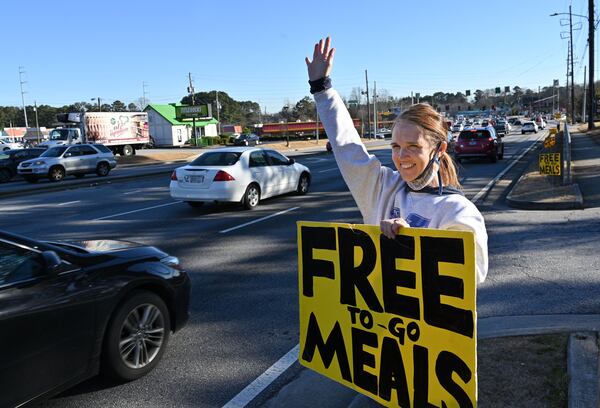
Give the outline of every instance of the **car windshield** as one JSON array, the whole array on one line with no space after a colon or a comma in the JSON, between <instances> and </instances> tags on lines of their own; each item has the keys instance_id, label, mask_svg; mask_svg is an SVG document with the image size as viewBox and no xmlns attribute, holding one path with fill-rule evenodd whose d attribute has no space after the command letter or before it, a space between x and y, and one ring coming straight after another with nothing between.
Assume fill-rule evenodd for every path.
<instances>
[{"instance_id":1,"label":"car windshield","mask_svg":"<svg viewBox=\"0 0 600 408\"><path fill-rule=\"evenodd\" d=\"M69 129L55 129L50 132L49 139L52 140L67 140L68 138L69 133Z\"/></svg>"},{"instance_id":2,"label":"car windshield","mask_svg":"<svg viewBox=\"0 0 600 408\"><path fill-rule=\"evenodd\" d=\"M478 131L474 131L462 132L460 135L460 139L466 140L485 139L489 138L491 136L490 135L489 131L485 130L476 130Z\"/></svg>"},{"instance_id":3,"label":"car windshield","mask_svg":"<svg viewBox=\"0 0 600 408\"><path fill-rule=\"evenodd\" d=\"M208 152L203 154L190 163L191 165L198 166L230 166L235 164L239 159L241 152Z\"/></svg>"},{"instance_id":4,"label":"car windshield","mask_svg":"<svg viewBox=\"0 0 600 408\"><path fill-rule=\"evenodd\" d=\"M69 146L58 146L50 148L40 155L40 157L58 157L62 155Z\"/></svg>"}]
</instances>

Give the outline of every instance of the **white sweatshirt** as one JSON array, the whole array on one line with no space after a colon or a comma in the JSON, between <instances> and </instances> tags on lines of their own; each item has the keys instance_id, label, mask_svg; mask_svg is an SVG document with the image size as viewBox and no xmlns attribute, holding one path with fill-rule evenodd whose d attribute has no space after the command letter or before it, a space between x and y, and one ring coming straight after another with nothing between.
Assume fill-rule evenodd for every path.
<instances>
[{"instance_id":1,"label":"white sweatshirt","mask_svg":"<svg viewBox=\"0 0 600 408\"><path fill-rule=\"evenodd\" d=\"M476 244L476 274L478 283L484 282L488 269L487 234L483 217L474 204L463 196L459 194L442 195L410 191L398 172L382 165L376 156L369 154L362 143L349 114L337 91L330 89L314 94L319 115L332 146L334 154L342 175L354 198L366 224L379 226L382 219L403 218L411 227L430 228L449 230L464 230L474 232Z\"/></svg>"}]
</instances>

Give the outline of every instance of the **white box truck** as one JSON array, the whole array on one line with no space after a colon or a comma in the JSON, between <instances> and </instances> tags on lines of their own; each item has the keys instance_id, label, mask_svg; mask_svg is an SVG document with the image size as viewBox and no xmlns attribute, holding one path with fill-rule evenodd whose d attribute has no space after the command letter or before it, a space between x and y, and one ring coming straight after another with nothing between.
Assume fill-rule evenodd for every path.
<instances>
[{"instance_id":1,"label":"white box truck","mask_svg":"<svg viewBox=\"0 0 600 408\"><path fill-rule=\"evenodd\" d=\"M39 145L43 147L50 147L58 145L88 143L97 143L102 144L112 150L114 154L119 154L123 156L129 156L134 155L136 150L149 143L148 117L146 112L83 112L77 113L57 114L57 121L66 125L52 130L49 135L49 139Z\"/></svg>"}]
</instances>

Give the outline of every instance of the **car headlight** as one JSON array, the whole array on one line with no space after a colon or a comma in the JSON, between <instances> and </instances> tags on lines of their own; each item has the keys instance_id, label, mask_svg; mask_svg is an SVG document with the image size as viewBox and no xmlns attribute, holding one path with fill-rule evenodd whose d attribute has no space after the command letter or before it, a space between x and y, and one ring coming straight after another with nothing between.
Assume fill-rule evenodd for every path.
<instances>
[{"instance_id":1,"label":"car headlight","mask_svg":"<svg viewBox=\"0 0 600 408\"><path fill-rule=\"evenodd\" d=\"M37 160L39 161L36 161L32 164L35 165L45 165L46 163L46 162L42 160Z\"/></svg>"}]
</instances>

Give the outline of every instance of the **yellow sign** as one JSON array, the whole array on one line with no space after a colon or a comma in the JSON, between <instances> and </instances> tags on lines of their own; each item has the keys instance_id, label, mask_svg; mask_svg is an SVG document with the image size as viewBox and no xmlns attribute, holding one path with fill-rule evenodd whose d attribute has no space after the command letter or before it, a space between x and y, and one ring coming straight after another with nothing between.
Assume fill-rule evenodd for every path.
<instances>
[{"instance_id":1,"label":"yellow sign","mask_svg":"<svg viewBox=\"0 0 600 408\"><path fill-rule=\"evenodd\" d=\"M545 138L544 143L544 147L546 148L550 148L556 145L556 139L553 135L549 135L549 136Z\"/></svg>"},{"instance_id":2,"label":"yellow sign","mask_svg":"<svg viewBox=\"0 0 600 408\"><path fill-rule=\"evenodd\" d=\"M556 133L558 132L557 128L550 128L549 130L549 134L552 135L558 134Z\"/></svg>"},{"instance_id":3,"label":"yellow sign","mask_svg":"<svg viewBox=\"0 0 600 408\"><path fill-rule=\"evenodd\" d=\"M474 235L470 232L406 228L393 240L384 237L377 226L303 222L298 222L298 239L300 320L300 349L299 360L301 364L362 393L389 407L417 407L424 406L475 407L477 397L476 352L476 300Z\"/></svg>"},{"instance_id":4,"label":"yellow sign","mask_svg":"<svg viewBox=\"0 0 600 408\"><path fill-rule=\"evenodd\" d=\"M539 168L540 174L553 175L561 175L561 158L560 153L546 153L539 155Z\"/></svg>"}]
</instances>

